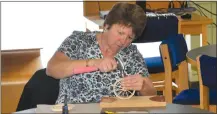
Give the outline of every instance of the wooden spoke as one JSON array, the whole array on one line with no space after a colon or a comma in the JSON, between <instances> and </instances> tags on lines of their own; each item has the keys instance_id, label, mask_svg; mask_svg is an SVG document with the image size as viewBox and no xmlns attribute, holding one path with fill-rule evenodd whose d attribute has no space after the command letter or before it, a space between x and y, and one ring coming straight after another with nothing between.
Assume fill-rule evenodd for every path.
<instances>
[{"instance_id":1,"label":"wooden spoke","mask_svg":"<svg viewBox=\"0 0 217 114\"><path fill-rule=\"evenodd\" d=\"M123 91L121 91L117 93L119 94L117 95L121 96L121 93L123 93Z\"/></svg>"},{"instance_id":2,"label":"wooden spoke","mask_svg":"<svg viewBox=\"0 0 217 114\"><path fill-rule=\"evenodd\" d=\"M130 94L134 94L130 91L126 91L129 92Z\"/></svg>"},{"instance_id":3,"label":"wooden spoke","mask_svg":"<svg viewBox=\"0 0 217 114\"><path fill-rule=\"evenodd\" d=\"M116 86L116 88L121 90L122 88L122 86Z\"/></svg>"},{"instance_id":4,"label":"wooden spoke","mask_svg":"<svg viewBox=\"0 0 217 114\"><path fill-rule=\"evenodd\" d=\"M127 97L129 96L128 93L128 91L125 92L125 93Z\"/></svg>"}]
</instances>

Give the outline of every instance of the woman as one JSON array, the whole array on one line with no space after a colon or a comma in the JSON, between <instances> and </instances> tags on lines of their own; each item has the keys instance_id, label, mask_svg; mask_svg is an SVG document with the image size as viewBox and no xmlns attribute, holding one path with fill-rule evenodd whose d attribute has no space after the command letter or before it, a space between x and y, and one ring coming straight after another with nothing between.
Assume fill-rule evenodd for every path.
<instances>
[{"instance_id":1,"label":"woman","mask_svg":"<svg viewBox=\"0 0 217 114\"><path fill-rule=\"evenodd\" d=\"M121 58L125 65L125 75L126 75L123 79L122 85L125 89L138 91L140 95L155 95L156 93L151 81L148 77L149 75L148 71L146 67L142 56L137 49L136 46L131 44L132 41L139 36L140 36L146 24L146 16L142 8L137 5L133 4L123 3L116 3L112 8L106 18L104 24L104 28L103 32L83 32L75 31L63 42L49 62L46 71L47 75L51 76L55 78L60 79L60 86L59 95L56 103L64 103L64 96L67 95L68 97L68 103L78 103L99 102L102 96L114 96L111 85L115 83L115 81L121 78L120 71L117 67L117 62L114 57ZM87 66L95 67L99 70L93 72L74 74L74 69Z\"/></svg>"}]
</instances>

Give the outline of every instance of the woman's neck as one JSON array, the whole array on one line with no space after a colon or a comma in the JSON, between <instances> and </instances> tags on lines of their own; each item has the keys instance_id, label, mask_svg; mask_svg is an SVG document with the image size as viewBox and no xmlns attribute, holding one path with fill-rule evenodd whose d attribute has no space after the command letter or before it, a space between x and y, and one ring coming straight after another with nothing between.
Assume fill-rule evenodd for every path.
<instances>
[{"instance_id":1,"label":"woman's neck","mask_svg":"<svg viewBox=\"0 0 217 114\"><path fill-rule=\"evenodd\" d=\"M100 47L100 49L104 57L114 57L115 55L115 54L110 48L106 39L106 37L104 33L100 33L98 38L98 42Z\"/></svg>"}]
</instances>

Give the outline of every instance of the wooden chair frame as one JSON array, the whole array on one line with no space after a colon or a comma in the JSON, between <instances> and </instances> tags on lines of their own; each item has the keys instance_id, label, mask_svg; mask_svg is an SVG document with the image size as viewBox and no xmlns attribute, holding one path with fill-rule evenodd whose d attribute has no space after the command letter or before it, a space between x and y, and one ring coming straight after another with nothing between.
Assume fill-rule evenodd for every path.
<instances>
[{"instance_id":1,"label":"wooden chair frame","mask_svg":"<svg viewBox=\"0 0 217 114\"><path fill-rule=\"evenodd\" d=\"M199 60L201 56L201 55L196 58L197 63L198 77L199 81L200 95L200 107L201 109L205 109L208 110L209 108L209 91L208 87L204 86L202 80L201 72L200 65L200 60Z\"/></svg>"},{"instance_id":2,"label":"wooden chair frame","mask_svg":"<svg viewBox=\"0 0 217 114\"><path fill-rule=\"evenodd\" d=\"M172 103L173 98L172 93L173 86L171 85L173 84L172 80L175 79L175 83L176 83L178 87L176 91L177 93L177 94L184 90L189 88L188 81L189 81L188 78L188 65L186 61L187 60L182 61L179 65L178 63L178 70L176 71L172 71L172 65L170 59L171 61L169 54L169 50L167 44L162 44L161 43L160 48L162 55L162 57L164 65L165 75L165 98L166 102L171 103ZM176 72L178 73L175 73Z\"/></svg>"}]
</instances>

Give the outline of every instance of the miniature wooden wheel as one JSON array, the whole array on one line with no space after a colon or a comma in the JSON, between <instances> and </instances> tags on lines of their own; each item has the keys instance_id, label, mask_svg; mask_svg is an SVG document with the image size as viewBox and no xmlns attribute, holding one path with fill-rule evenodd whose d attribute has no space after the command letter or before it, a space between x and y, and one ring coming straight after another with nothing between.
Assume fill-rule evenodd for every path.
<instances>
[{"instance_id":1,"label":"miniature wooden wheel","mask_svg":"<svg viewBox=\"0 0 217 114\"><path fill-rule=\"evenodd\" d=\"M117 96L115 97L118 97L120 99L129 99L134 95L135 91L136 90L130 91L132 90L127 90L122 87L121 84L122 79L117 80L114 84L113 87L114 94Z\"/></svg>"}]
</instances>

